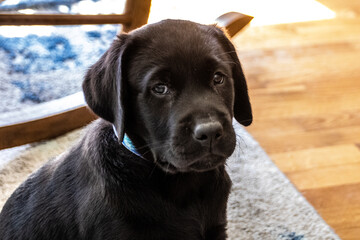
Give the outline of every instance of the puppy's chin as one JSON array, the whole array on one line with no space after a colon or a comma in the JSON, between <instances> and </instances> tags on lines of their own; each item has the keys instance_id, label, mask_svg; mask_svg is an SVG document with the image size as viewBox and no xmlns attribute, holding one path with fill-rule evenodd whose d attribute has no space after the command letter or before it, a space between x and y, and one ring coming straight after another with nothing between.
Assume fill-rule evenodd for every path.
<instances>
[{"instance_id":1,"label":"puppy's chin","mask_svg":"<svg viewBox=\"0 0 360 240\"><path fill-rule=\"evenodd\" d=\"M202 157L192 161L188 164L184 164L185 161L180 158L176 159L172 158L171 161L164 161L158 160L154 162L165 172L173 174L179 173L196 172L204 172L212 170L217 168L220 166L224 165L227 157L211 154L209 154Z\"/></svg>"}]
</instances>

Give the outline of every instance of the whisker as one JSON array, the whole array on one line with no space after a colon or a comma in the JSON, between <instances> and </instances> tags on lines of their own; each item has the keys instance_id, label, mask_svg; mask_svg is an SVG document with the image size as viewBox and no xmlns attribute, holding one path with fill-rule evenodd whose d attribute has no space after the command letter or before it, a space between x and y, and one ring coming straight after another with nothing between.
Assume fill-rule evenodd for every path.
<instances>
[{"instance_id":1,"label":"whisker","mask_svg":"<svg viewBox=\"0 0 360 240\"><path fill-rule=\"evenodd\" d=\"M245 154L244 150L247 146L247 143L240 134L236 133L236 146L238 147L239 151L241 151L242 156L246 155Z\"/></svg>"},{"instance_id":2,"label":"whisker","mask_svg":"<svg viewBox=\"0 0 360 240\"><path fill-rule=\"evenodd\" d=\"M237 53L236 49L235 52L233 49L232 51L228 51L215 55L217 56L221 56L227 54L233 53Z\"/></svg>"}]
</instances>

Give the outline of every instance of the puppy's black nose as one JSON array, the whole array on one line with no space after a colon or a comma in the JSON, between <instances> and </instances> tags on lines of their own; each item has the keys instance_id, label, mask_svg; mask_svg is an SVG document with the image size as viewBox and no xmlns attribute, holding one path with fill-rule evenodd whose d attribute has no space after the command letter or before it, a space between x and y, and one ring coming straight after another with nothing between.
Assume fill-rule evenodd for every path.
<instances>
[{"instance_id":1,"label":"puppy's black nose","mask_svg":"<svg viewBox=\"0 0 360 240\"><path fill-rule=\"evenodd\" d=\"M194 130L194 134L193 136L195 140L199 142L203 145L206 146L210 146L210 144L213 144L221 138L223 134L223 128L220 122L214 121L216 122L210 122L200 123L195 126Z\"/></svg>"}]
</instances>

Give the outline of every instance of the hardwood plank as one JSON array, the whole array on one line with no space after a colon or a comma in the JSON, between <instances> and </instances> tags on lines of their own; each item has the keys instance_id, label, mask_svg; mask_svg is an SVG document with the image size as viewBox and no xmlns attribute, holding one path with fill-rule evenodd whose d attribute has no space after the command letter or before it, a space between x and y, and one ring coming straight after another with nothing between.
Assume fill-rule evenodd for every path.
<instances>
[{"instance_id":1,"label":"hardwood plank","mask_svg":"<svg viewBox=\"0 0 360 240\"><path fill-rule=\"evenodd\" d=\"M296 122L301 125L304 130L307 131L321 130L334 128L351 127L355 127L359 125L360 119L360 109L356 109L352 109L347 111L343 111L342 109L338 110L334 110L333 112L325 114L326 115L320 114L312 114L307 117L302 117L296 118Z\"/></svg>"},{"instance_id":2,"label":"hardwood plank","mask_svg":"<svg viewBox=\"0 0 360 240\"><path fill-rule=\"evenodd\" d=\"M360 184L350 184L348 185L334 186L325 188L315 189L310 189L302 191L304 195L317 210L321 215L336 231L342 239L353 240L358 239L360 235Z\"/></svg>"},{"instance_id":3,"label":"hardwood plank","mask_svg":"<svg viewBox=\"0 0 360 240\"><path fill-rule=\"evenodd\" d=\"M254 106L253 108L254 110L255 120L269 119L290 118L299 118L309 116L319 116L321 115L325 117L330 113L334 112L339 111L350 113L351 112L355 116L360 111L359 107L355 108L353 104L359 101L360 103L360 98L355 94L348 93L343 96L339 96L333 99L316 97L312 97L306 98L306 96L303 96L303 100L297 99L293 99L290 97L285 99L285 96L281 101L277 100L281 97L280 96L272 98L251 96L251 99Z\"/></svg>"},{"instance_id":4,"label":"hardwood plank","mask_svg":"<svg viewBox=\"0 0 360 240\"><path fill-rule=\"evenodd\" d=\"M271 117L264 119L258 119L256 109L255 110L255 120L253 125L249 129L253 132L260 137L270 134L275 135L280 135L292 134L302 132L309 132L314 131L329 130L337 128L351 127L355 127L359 125L360 119L360 111L341 111L340 109L338 113L332 113L322 114L312 113L306 116L298 117L291 117L277 118Z\"/></svg>"},{"instance_id":5,"label":"hardwood plank","mask_svg":"<svg viewBox=\"0 0 360 240\"><path fill-rule=\"evenodd\" d=\"M233 40L239 51L251 50L253 51L279 48L305 46L320 44L335 43L341 41L348 41L354 39L358 39L360 30L359 28L360 18L335 18L335 19L312 22L308 22L289 24L283 24L268 26L260 26L248 28L243 34L236 36ZM343 1L348 2L349 0Z\"/></svg>"},{"instance_id":6,"label":"hardwood plank","mask_svg":"<svg viewBox=\"0 0 360 240\"><path fill-rule=\"evenodd\" d=\"M347 127L321 130L290 133L279 131L275 134L267 134L267 129L252 131L253 127L248 128L250 133L260 142L262 147L270 154L300 150L311 148L315 148L328 146L332 146L344 144L353 144L359 142L360 130L360 126L351 127ZM281 125L277 127L281 130ZM255 121L254 125L257 123Z\"/></svg>"},{"instance_id":7,"label":"hardwood plank","mask_svg":"<svg viewBox=\"0 0 360 240\"><path fill-rule=\"evenodd\" d=\"M355 183L360 183L360 163L355 163L353 164L348 164L340 165L329 167L325 167L306 170L286 173L287 177L294 183L299 190L307 189L320 188L334 186L338 186Z\"/></svg>"},{"instance_id":8,"label":"hardwood plank","mask_svg":"<svg viewBox=\"0 0 360 240\"><path fill-rule=\"evenodd\" d=\"M337 227L337 233L340 237L341 235L341 239L346 240L359 240L360 232L360 228L359 226L355 226L353 227Z\"/></svg>"},{"instance_id":9,"label":"hardwood plank","mask_svg":"<svg viewBox=\"0 0 360 240\"><path fill-rule=\"evenodd\" d=\"M354 145L349 144L347 145L327 146L320 148L309 148L304 150L288 152L284 152L276 154L271 154L271 158L276 164L283 172L288 173L296 172L329 167L335 167L341 165L353 164L360 163L360 150Z\"/></svg>"}]
</instances>

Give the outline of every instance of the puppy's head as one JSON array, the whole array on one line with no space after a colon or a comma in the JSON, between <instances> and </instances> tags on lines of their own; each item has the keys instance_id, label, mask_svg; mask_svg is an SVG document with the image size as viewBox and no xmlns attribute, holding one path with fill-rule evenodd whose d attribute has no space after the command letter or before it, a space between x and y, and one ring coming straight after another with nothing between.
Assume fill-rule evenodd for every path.
<instances>
[{"instance_id":1,"label":"puppy's head","mask_svg":"<svg viewBox=\"0 0 360 240\"><path fill-rule=\"evenodd\" d=\"M91 67L86 76L83 85L86 100L89 106L97 115L114 124L120 142L125 132L134 143L138 151L146 158L150 158L164 170L170 172L208 171L224 164L225 160L231 155L235 147L235 135L232 125L233 116L240 123L246 126L252 122L252 114L245 79L237 56L234 47L225 35L222 30L214 26L202 25L187 21L175 20L166 20L161 22L143 27L128 34L120 35L113 43L109 50Z\"/></svg>"}]
</instances>

